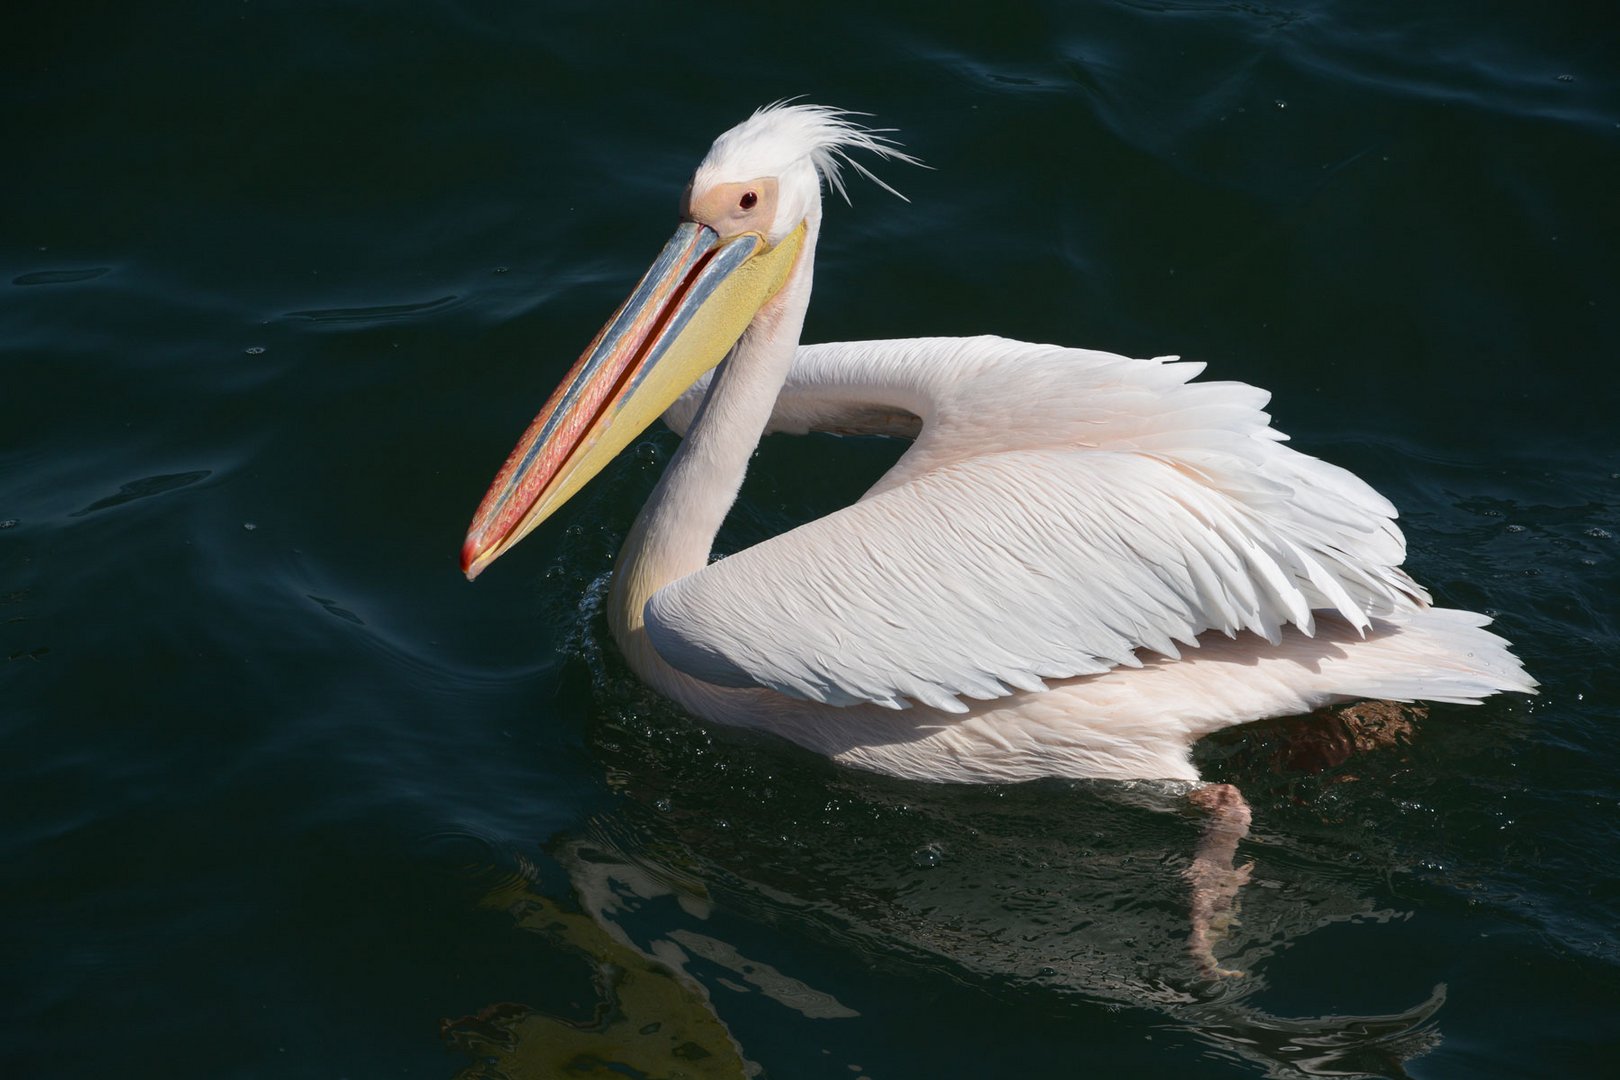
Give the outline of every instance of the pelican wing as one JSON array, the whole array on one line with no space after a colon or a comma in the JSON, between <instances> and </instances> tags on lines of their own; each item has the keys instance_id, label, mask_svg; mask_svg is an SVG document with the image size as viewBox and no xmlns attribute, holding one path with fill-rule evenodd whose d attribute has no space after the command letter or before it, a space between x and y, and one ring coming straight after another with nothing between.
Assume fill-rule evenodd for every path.
<instances>
[{"instance_id":1,"label":"pelican wing","mask_svg":"<svg viewBox=\"0 0 1620 1080\"><path fill-rule=\"evenodd\" d=\"M1334 610L1359 628L1428 600L1398 567L1405 550L1389 504L1350 473L1286 448L1263 411L1264 393L1238 383L1192 383L1201 366L981 338L850 343L802 348L772 424L779 429L857 428L862 417L879 417L878 430L895 430L894 417L918 416L922 432L906 456L858 503L691 574L655 593L644 612L651 641L668 663L718 686L764 686L794 697L840 705L869 701L901 709L914 702L959 713L963 697L983 700L1044 688L1046 681L1141 665L1141 649L1175 657L1207 631L1252 631L1276 643L1286 623L1314 632L1314 610Z\"/></svg>"}]
</instances>

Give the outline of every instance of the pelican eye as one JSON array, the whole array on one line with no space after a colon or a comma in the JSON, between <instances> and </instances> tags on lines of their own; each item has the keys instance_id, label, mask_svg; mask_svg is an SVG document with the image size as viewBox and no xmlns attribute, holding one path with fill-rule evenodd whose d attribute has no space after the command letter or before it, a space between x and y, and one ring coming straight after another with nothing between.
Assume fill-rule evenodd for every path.
<instances>
[{"instance_id":1,"label":"pelican eye","mask_svg":"<svg viewBox=\"0 0 1620 1080\"><path fill-rule=\"evenodd\" d=\"M756 193L752 191L748 191L742 195L739 201L739 205L741 209L746 211L754 208L758 201L758 197Z\"/></svg>"}]
</instances>

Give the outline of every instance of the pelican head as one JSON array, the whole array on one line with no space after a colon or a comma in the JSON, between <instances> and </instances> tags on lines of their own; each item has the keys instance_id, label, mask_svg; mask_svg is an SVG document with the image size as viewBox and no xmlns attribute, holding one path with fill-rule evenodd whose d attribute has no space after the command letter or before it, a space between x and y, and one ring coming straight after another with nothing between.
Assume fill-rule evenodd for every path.
<instances>
[{"instance_id":1,"label":"pelican head","mask_svg":"<svg viewBox=\"0 0 1620 1080\"><path fill-rule=\"evenodd\" d=\"M862 148L886 157L910 160L879 133L859 126L839 109L780 103L763 109L716 139L680 199L680 226L635 289L589 345L519 441L481 502L462 549L462 570L471 581L569 499L703 374L718 364L793 277L820 224L821 178L844 195L838 167L845 162L875 180L847 151Z\"/></svg>"}]
</instances>

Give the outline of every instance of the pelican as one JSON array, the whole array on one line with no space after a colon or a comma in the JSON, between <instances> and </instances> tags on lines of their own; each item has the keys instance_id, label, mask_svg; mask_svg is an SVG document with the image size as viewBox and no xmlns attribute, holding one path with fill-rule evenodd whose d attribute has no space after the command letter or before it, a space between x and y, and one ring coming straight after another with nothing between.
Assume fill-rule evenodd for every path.
<instances>
[{"instance_id":1,"label":"pelican","mask_svg":"<svg viewBox=\"0 0 1620 1080\"><path fill-rule=\"evenodd\" d=\"M1251 813L1235 786L1202 783L1190 753L1199 738L1225 727L1357 700L1475 704L1498 691L1534 692L1535 684L1483 614L1440 608L1401 567L1406 548L1393 505L1348 471L1288 448L1264 411L1270 395L1240 382L1195 382L1205 365L977 336L799 345L822 219L822 184L845 197L843 165L888 188L852 155L915 162L892 141L839 109L781 102L758 111L715 141L685 189L676 234L539 412L485 494L462 548L462 569L471 580L552 514L659 416L685 437L623 543L608 598L609 624L630 666L649 684L700 718L774 733L851 766L928 782L1010 782L1050 776L1181 782L1209 821L1185 875L1191 884L1189 954L1205 976L1230 976L1213 951L1253 865L1234 865ZM714 563L709 555L760 437L770 431L886 434L913 440L896 464L853 505Z\"/></svg>"},{"instance_id":2,"label":"pelican","mask_svg":"<svg viewBox=\"0 0 1620 1080\"><path fill-rule=\"evenodd\" d=\"M1244 383L1195 381L1205 366L979 336L799 345L823 214L822 185L843 195L842 165L880 182L853 155L913 162L888 136L826 106L780 103L762 109L715 140L680 199L680 226L634 291L582 355L514 449L477 510L461 555L470 580L541 524L659 415L685 436L622 546L609 595L608 617L619 647L640 678L700 718L775 733L851 766L926 781L1007 782L1048 776L1200 782L1190 751L1203 735L1236 724L1360 699L1468 703L1535 685L1482 614L1439 608L1401 567L1406 549L1393 506L1352 473L1287 447L1264 410L1270 395ZM710 551L760 437L770 431L891 434L913 439L896 464L853 505L714 563Z\"/></svg>"}]
</instances>

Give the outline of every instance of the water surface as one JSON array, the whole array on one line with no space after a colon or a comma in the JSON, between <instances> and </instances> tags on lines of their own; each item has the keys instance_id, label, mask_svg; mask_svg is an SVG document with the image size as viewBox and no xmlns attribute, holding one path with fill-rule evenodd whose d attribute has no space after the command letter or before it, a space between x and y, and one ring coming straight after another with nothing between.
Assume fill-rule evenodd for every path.
<instances>
[{"instance_id":1,"label":"water surface","mask_svg":"<svg viewBox=\"0 0 1620 1080\"><path fill-rule=\"evenodd\" d=\"M1620 984L1619 594L1620 220L1620 22L1588 5L1105 3L911 8L877 3L692 10L683 5L287 3L36 10L6 37L6 222L0 232L0 740L5 762L0 899L6 925L0 1058L14 1076L550 1076L576 1052L646 1075L909 1078L960 1075L1584 1075L1613 1059ZM829 206L808 339L983 332L1209 362L1209 376L1262 384L1296 445L1358 471L1401 507L1413 571L1443 603L1490 611L1543 685L1540 697L1430 710L1390 745L1335 761L1276 723L1224 733L1199 750L1207 776L1240 784L1255 807L1254 879L1227 950L1246 978L1210 986L1185 969L1180 883L1199 825L1175 799L1115 785L926 786L852 773L771 741L707 729L637 686L608 643L599 603L617 546L674 440L654 432L475 587L459 578L455 554L476 501L525 422L667 236L680 188L710 139L759 104L792 95L873 113L931 167L882 169L910 203L857 182L854 206ZM721 543L733 549L851 500L895 455L883 441L816 438L766 444Z\"/></svg>"}]
</instances>

